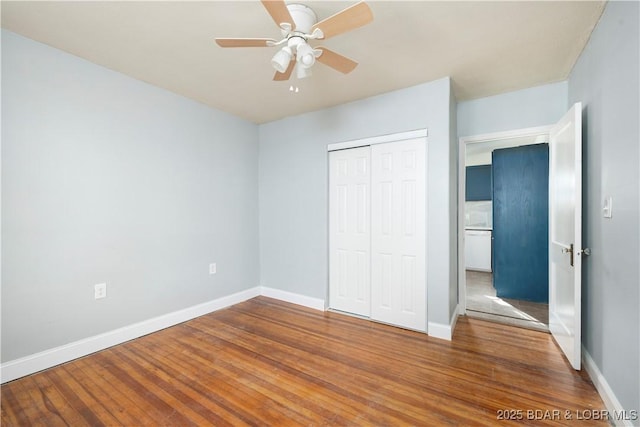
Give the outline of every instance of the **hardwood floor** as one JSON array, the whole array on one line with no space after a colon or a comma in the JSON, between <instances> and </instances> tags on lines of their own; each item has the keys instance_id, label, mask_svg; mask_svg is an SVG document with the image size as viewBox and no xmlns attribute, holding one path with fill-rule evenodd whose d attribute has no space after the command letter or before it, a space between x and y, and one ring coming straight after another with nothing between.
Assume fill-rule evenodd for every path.
<instances>
[{"instance_id":1,"label":"hardwood floor","mask_svg":"<svg viewBox=\"0 0 640 427\"><path fill-rule=\"evenodd\" d=\"M527 425L562 425L570 422L564 417L584 418L605 407L585 372L575 372L564 360L549 334L519 328L515 334L510 326L460 317L452 342L431 338L426 335L335 313L325 313L263 297L259 297L240 304L6 384L1 387L1 420L3 426L110 425L329 425L334 426L377 425L494 425L512 422L497 419L499 415L514 416ZM580 425L608 425L605 421L588 420Z\"/></svg>"},{"instance_id":2,"label":"hardwood floor","mask_svg":"<svg viewBox=\"0 0 640 427\"><path fill-rule=\"evenodd\" d=\"M468 316L501 323L548 332L548 304L497 297L495 288L493 286L493 273L466 270L466 308Z\"/></svg>"}]
</instances>

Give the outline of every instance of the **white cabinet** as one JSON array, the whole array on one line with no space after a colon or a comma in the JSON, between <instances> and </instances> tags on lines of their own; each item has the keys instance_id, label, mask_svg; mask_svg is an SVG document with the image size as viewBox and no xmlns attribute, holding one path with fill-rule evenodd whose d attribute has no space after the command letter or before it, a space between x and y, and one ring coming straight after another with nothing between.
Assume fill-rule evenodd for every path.
<instances>
[{"instance_id":1,"label":"white cabinet","mask_svg":"<svg viewBox=\"0 0 640 427\"><path fill-rule=\"evenodd\" d=\"M465 232L465 264L466 269L480 271L491 272L491 230L479 230L467 229Z\"/></svg>"}]
</instances>

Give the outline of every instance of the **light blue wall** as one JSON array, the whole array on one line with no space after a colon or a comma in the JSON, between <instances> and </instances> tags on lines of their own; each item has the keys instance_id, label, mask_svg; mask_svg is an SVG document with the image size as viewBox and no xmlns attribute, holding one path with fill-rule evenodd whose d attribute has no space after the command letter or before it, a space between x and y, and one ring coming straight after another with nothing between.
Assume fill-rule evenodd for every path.
<instances>
[{"instance_id":1,"label":"light blue wall","mask_svg":"<svg viewBox=\"0 0 640 427\"><path fill-rule=\"evenodd\" d=\"M449 211L452 216L451 223L455 230L449 234L449 257L450 261L449 266L449 279L451 284L449 290L449 297L450 317L458 304L458 241L457 226L458 204L458 164L459 160L458 156L457 115L457 102L451 89L449 100L449 203Z\"/></svg>"},{"instance_id":2,"label":"light blue wall","mask_svg":"<svg viewBox=\"0 0 640 427\"><path fill-rule=\"evenodd\" d=\"M2 358L4 362L207 301L258 285L258 129L255 125L14 34L2 30ZM94 301L93 284L108 282L108 298ZM216 261L218 275L208 276L208 263Z\"/></svg>"},{"instance_id":3,"label":"light blue wall","mask_svg":"<svg viewBox=\"0 0 640 427\"><path fill-rule=\"evenodd\" d=\"M583 102L584 178L584 244L592 249L592 255L585 260L583 274L583 344L626 410L640 410L640 213L640 112L639 57L640 47L639 2L608 2L599 24L569 77L569 102ZM613 217L607 220L602 215L602 202L607 195L613 197Z\"/></svg>"},{"instance_id":4,"label":"light blue wall","mask_svg":"<svg viewBox=\"0 0 640 427\"><path fill-rule=\"evenodd\" d=\"M456 212L450 208L450 188L458 184L450 180L456 175L452 172L450 122L450 80L447 78L332 108L260 125L260 257L262 285L317 298L326 299L328 285L327 144L356 139L423 128L428 128L428 203L427 246L428 318L433 322L448 324L451 312L450 295L456 288L456 277L450 272L451 256L457 250L455 236Z\"/></svg>"},{"instance_id":5,"label":"light blue wall","mask_svg":"<svg viewBox=\"0 0 640 427\"><path fill-rule=\"evenodd\" d=\"M548 125L556 123L567 110L567 81L549 84L474 100L459 102L457 111L458 117L458 137L468 136Z\"/></svg>"}]
</instances>

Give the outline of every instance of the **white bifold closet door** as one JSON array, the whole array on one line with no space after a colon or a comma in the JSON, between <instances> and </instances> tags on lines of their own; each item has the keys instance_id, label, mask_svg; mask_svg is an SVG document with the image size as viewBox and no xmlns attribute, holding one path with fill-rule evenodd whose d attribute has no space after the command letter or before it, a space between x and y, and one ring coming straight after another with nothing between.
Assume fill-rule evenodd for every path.
<instances>
[{"instance_id":1,"label":"white bifold closet door","mask_svg":"<svg viewBox=\"0 0 640 427\"><path fill-rule=\"evenodd\" d=\"M422 140L372 145L372 173L371 248L372 256L371 315L373 319L426 332L426 293L425 248L426 242L425 225L425 146Z\"/></svg>"},{"instance_id":2,"label":"white bifold closet door","mask_svg":"<svg viewBox=\"0 0 640 427\"><path fill-rule=\"evenodd\" d=\"M426 148L424 139L378 144L373 146L330 152L330 308L370 317L375 320L426 332L425 205L426 194L425 179Z\"/></svg>"},{"instance_id":3,"label":"white bifold closet door","mask_svg":"<svg viewBox=\"0 0 640 427\"><path fill-rule=\"evenodd\" d=\"M330 308L369 317L370 313L370 251L371 247L370 222L370 184L371 180L370 161L370 146L330 152L330 258Z\"/></svg>"}]
</instances>

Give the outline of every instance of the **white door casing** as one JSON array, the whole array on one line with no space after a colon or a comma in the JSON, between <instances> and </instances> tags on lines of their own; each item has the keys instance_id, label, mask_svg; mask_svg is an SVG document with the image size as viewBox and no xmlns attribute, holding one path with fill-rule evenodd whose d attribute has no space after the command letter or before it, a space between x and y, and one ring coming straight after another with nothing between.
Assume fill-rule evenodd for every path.
<instances>
[{"instance_id":1,"label":"white door casing","mask_svg":"<svg viewBox=\"0 0 640 427\"><path fill-rule=\"evenodd\" d=\"M582 127L581 121L582 107L581 103L576 103L550 131L549 148L549 304L549 330L575 370L579 370L581 366L581 297L582 233Z\"/></svg>"},{"instance_id":2,"label":"white door casing","mask_svg":"<svg viewBox=\"0 0 640 427\"><path fill-rule=\"evenodd\" d=\"M330 265L329 278L330 285L329 294L330 308L364 316L370 316L370 179L370 146L358 148L329 152L329 193L330 201L329 224L329 261Z\"/></svg>"},{"instance_id":3,"label":"white door casing","mask_svg":"<svg viewBox=\"0 0 640 427\"><path fill-rule=\"evenodd\" d=\"M372 178L371 183L372 203L371 228L371 318L383 322L421 331L426 331L426 273L425 262L426 234L425 230L426 194L426 148L424 139L415 139L406 141L374 145L371 149Z\"/></svg>"}]
</instances>

